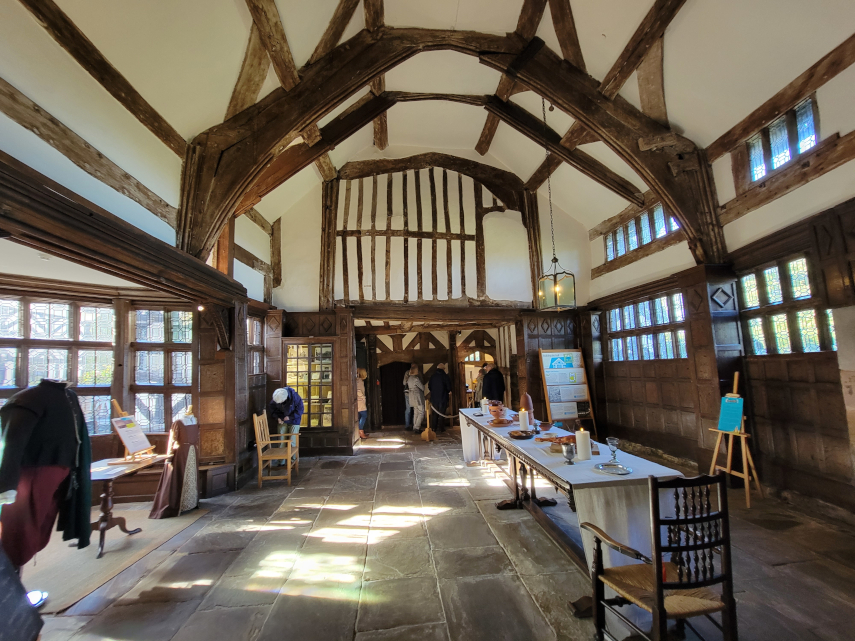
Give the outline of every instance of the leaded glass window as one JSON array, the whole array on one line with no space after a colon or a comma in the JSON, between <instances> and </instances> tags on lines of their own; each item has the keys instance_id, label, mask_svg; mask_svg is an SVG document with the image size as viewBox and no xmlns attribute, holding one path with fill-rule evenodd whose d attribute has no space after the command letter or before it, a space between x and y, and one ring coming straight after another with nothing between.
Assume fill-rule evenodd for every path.
<instances>
[{"instance_id":1,"label":"leaded glass window","mask_svg":"<svg viewBox=\"0 0 855 641\"><path fill-rule=\"evenodd\" d=\"M667 324L670 322L669 313L669 304L668 297L662 297L654 300L655 320L656 324L660 325L663 324Z\"/></svg>"},{"instance_id":2,"label":"leaded glass window","mask_svg":"<svg viewBox=\"0 0 855 641\"><path fill-rule=\"evenodd\" d=\"M619 338L615 339L611 339L611 353L613 361L624 361L623 340Z\"/></svg>"},{"instance_id":3,"label":"leaded glass window","mask_svg":"<svg viewBox=\"0 0 855 641\"><path fill-rule=\"evenodd\" d=\"M259 346L263 344L262 325L261 319L250 317L247 320L247 344L250 346Z\"/></svg>"},{"instance_id":4,"label":"leaded glass window","mask_svg":"<svg viewBox=\"0 0 855 641\"><path fill-rule=\"evenodd\" d=\"M837 351L837 342L834 321L833 313L831 309L826 309L825 312L832 346L832 350Z\"/></svg>"},{"instance_id":5,"label":"leaded glass window","mask_svg":"<svg viewBox=\"0 0 855 641\"><path fill-rule=\"evenodd\" d=\"M623 308L623 326L625 330L634 329L636 325L635 324L635 309L633 305L630 305Z\"/></svg>"},{"instance_id":6,"label":"leaded glass window","mask_svg":"<svg viewBox=\"0 0 855 641\"><path fill-rule=\"evenodd\" d=\"M683 322L685 319L685 312L683 302L683 298L682 293L677 293L672 295L672 299L674 318L674 322Z\"/></svg>"},{"instance_id":7,"label":"leaded glass window","mask_svg":"<svg viewBox=\"0 0 855 641\"><path fill-rule=\"evenodd\" d=\"M172 384L179 386L191 385L192 381L192 352L171 352L172 376Z\"/></svg>"},{"instance_id":8,"label":"leaded glass window","mask_svg":"<svg viewBox=\"0 0 855 641\"><path fill-rule=\"evenodd\" d=\"M780 354L787 354L791 353L791 344L787 319L786 314L779 314L771 317L777 352Z\"/></svg>"},{"instance_id":9,"label":"leaded glass window","mask_svg":"<svg viewBox=\"0 0 855 641\"><path fill-rule=\"evenodd\" d=\"M769 304L780 304L783 300L778 268L774 266L764 270L763 273L766 287L767 299Z\"/></svg>"},{"instance_id":10,"label":"leaded glass window","mask_svg":"<svg viewBox=\"0 0 855 641\"><path fill-rule=\"evenodd\" d=\"M756 355L767 355L767 350L762 318L756 317L750 319L748 323L750 337L752 345L752 353Z\"/></svg>"},{"instance_id":11,"label":"leaded glass window","mask_svg":"<svg viewBox=\"0 0 855 641\"><path fill-rule=\"evenodd\" d=\"M742 290L746 309L747 308L752 308L759 307L759 296L757 286L756 276L752 274L741 277Z\"/></svg>"},{"instance_id":12,"label":"leaded glass window","mask_svg":"<svg viewBox=\"0 0 855 641\"><path fill-rule=\"evenodd\" d=\"M648 327L652 325L651 306L650 301L644 301L637 305L638 310L639 326L642 327Z\"/></svg>"},{"instance_id":13,"label":"leaded glass window","mask_svg":"<svg viewBox=\"0 0 855 641\"><path fill-rule=\"evenodd\" d=\"M626 246L623 227L620 227L615 230L616 248L616 255L619 257L626 253Z\"/></svg>"},{"instance_id":14,"label":"leaded glass window","mask_svg":"<svg viewBox=\"0 0 855 641\"><path fill-rule=\"evenodd\" d=\"M678 330L676 333L677 344L678 358L687 358L687 348L685 330Z\"/></svg>"},{"instance_id":15,"label":"leaded glass window","mask_svg":"<svg viewBox=\"0 0 855 641\"><path fill-rule=\"evenodd\" d=\"M801 339L803 352L816 352L820 351L819 334L816 318L816 311L813 309L799 310L796 315Z\"/></svg>"},{"instance_id":16,"label":"leaded glass window","mask_svg":"<svg viewBox=\"0 0 855 641\"><path fill-rule=\"evenodd\" d=\"M136 361L135 382L139 385L164 385L165 381L164 374L164 352L160 351L136 351Z\"/></svg>"},{"instance_id":17,"label":"leaded glass window","mask_svg":"<svg viewBox=\"0 0 855 641\"><path fill-rule=\"evenodd\" d=\"M12 388L16 387L17 348L9 348L5 347L0 349L0 388Z\"/></svg>"},{"instance_id":18,"label":"leaded glass window","mask_svg":"<svg viewBox=\"0 0 855 641\"><path fill-rule=\"evenodd\" d=\"M748 141L750 167L752 182L763 178L766 174L766 167L763 150L762 137L758 135Z\"/></svg>"},{"instance_id":19,"label":"leaded glass window","mask_svg":"<svg viewBox=\"0 0 855 641\"><path fill-rule=\"evenodd\" d=\"M794 299L799 299L810 298L811 294L811 290L808 275L807 263L805 258L800 258L790 262L788 265L792 288L792 294Z\"/></svg>"},{"instance_id":20,"label":"leaded glass window","mask_svg":"<svg viewBox=\"0 0 855 641\"><path fill-rule=\"evenodd\" d=\"M176 416L183 413L186 409L192 405L192 395L188 393L171 394L171 416L175 417Z\"/></svg>"},{"instance_id":21,"label":"leaded glass window","mask_svg":"<svg viewBox=\"0 0 855 641\"><path fill-rule=\"evenodd\" d=\"M164 408L164 394L146 393L137 392L135 395L135 422L145 431L152 432L165 431L166 427Z\"/></svg>"},{"instance_id":22,"label":"leaded glass window","mask_svg":"<svg viewBox=\"0 0 855 641\"><path fill-rule=\"evenodd\" d=\"M44 349L38 349L30 348L28 355L28 370L29 374L28 383L29 386L37 385L43 379L47 379L64 381L68 379L68 350L48 348Z\"/></svg>"},{"instance_id":23,"label":"leaded glass window","mask_svg":"<svg viewBox=\"0 0 855 641\"><path fill-rule=\"evenodd\" d=\"M172 342L177 343L188 343L192 342L193 313L188 311L172 311L170 314L170 326L172 338Z\"/></svg>"},{"instance_id":24,"label":"leaded glass window","mask_svg":"<svg viewBox=\"0 0 855 641\"><path fill-rule=\"evenodd\" d=\"M620 308L616 308L609 311L609 330L613 332L621 330L621 312Z\"/></svg>"},{"instance_id":25,"label":"leaded glass window","mask_svg":"<svg viewBox=\"0 0 855 641\"><path fill-rule=\"evenodd\" d=\"M797 106L795 110L796 115L799 153L803 153L816 145L816 135L813 111L813 102L809 99Z\"/></svg>"},{"instance_id":26,"label":"leaded glass window","mask_svg":"<svg viewBox=\"0 0 855 641\"><path fill-rule=\"evenodd\" d=\"M606 234L606 260L609 261L613 260L615 257L614 242L613 233Z\"/></svg>"},{"instance_id":27,"label":"leaded glass window","mask_svg":"<svg viewBox=\"0 0 855 641\"><path fill-rule=\"evenodd\" d=\"M649 215L647 212L643 212L639 219L639 223L641 228L641 243L642 245L650 243L652 239L650 226Z\"/></svg>"},{"instance_id":28,"label":"leaded glass window","mask_svg":"<svg viewBox=\"0 0 855 641\"><path fill-rule=\"evenodd\" d=\"M769 131L772 160L772 168L776 169L791 160L787 128L786 117L781 117L769 126Z\"/></svg>"},{"instance_id":29,"label":"leaded glass window","mask_svg":"<svg viewBox=\"0 0 855 641\"><path fill-rule=\"evenodd\" d=\"M111 386L113 375L113 350L80 350L78 353L78 384L82 386Z\"/></svg>"},{"instance_id":30,"label":"leaded glass window","mask_svg":"<svg viewBox=\"0 0 855 641\"><path fill-rule=\"evenodd\" d=\"M43 340L54 339L66 340L71 338L69 329L70 319L70 305L62 303L52 303L32 302L30 306L30 338Z\"/></svg>"},{"instance_id":31,"label":"leaded glass window","mask_svg":"<svg viewBox=\"0 0 855 641\"><path fill-rule=\"evenodd\" d=\"M653 210L654 216L655 237L658 238L664 237L668 232L666 225L664 212L661 204L655 205Z\"/></svg>"},{"instance_id":32,"label":"leaded glass window","mask_svg":"<svg viewBox=\"0 0 855 641\"><path fill-rule=\"evenodd\" d=\"M653 335L648 334L640 336L642 357L645 360L651 360L655 359L654 340Z\"/></svg>"},{"instance_id":33,"label":"leaded glass window","mask_svg":"<svg viewBox=\"0 0 855 641\"><path fill-rule=\"evenodd\" d=\"M80 405L90 434L109 434L112 432L111 421L111 397L108 395L100 396L79 396Z\"/></svg>"},{"instance_id":34,"label":"leaded glass window","mask_svg":"<svg viewBox=\"0 0 855 641\"><path fill-rule=\"evenodd\" d=\"M20 301L14 300L0 299L0 338L21 338L21 332L20 324L21 309Z\"/></svg>"},{"instance_id":35,"label":"leaded glass window","mask_svg":"<svg viewBox=\"0 0 855 641\"><path fill-rule=\"evenodd\" d=\"M663 332L658 335L659 354L659 358L666 359L674 359L674 352L673 337L671 332Z\"/></svg>"},{"instance_id":36,"label":"leaded glass window","mask_svg":"<svg viewBox=\"0 0 855 641\"><path fill-rule=\"evenodd\" d=\"M146 343L163 343L165 339L165 331L164 312L156 310L136 310L136 341Z\"/></svg>"},{"instance_id":37,"label":"leaded glass window","mask_svg":"<svg viewBox=\"0 0 855 641\"><path fill-rule=\"evenodd\" d=\"M88 307L82 306L79 310L79 314L80 330L79 335L81 341L106 342L113 343L115 335L115 326L114 309L106 307Z\"/></svg>"},{"instance_id":38,"label":"leaded glass window","mask_svg":"<svg viewBox=\"0 0 855 641\"><path fill-rule=\"evenodd\" d=\"M628 241L628 249L631 251L636 249L639 247L639 243L637 229L635 220L633 219L628 222L626 227L627 231Z\"/></svg>"},{"instance_id":39,"label":"leaded glass window","mask_svg":"<svg viewBox=\"0 0 855 641\"><path fill-rule=\"evenodd\" d=\"M626 350L627 360L634 361L639 360L639 356L637 342L635 336L630 336L626 338Z\"/></svg>"},{"instance_id":40,"label":"leaded glass window","mask_svg":"<svg viewBox=\"0 0 855 641\"><path fill-rule=\"evenodd\" d=\"M677 231L680 227L675 217L671 216L670 218L669 216L669 225L670 231Z\"/></svg>"}]
</instances>

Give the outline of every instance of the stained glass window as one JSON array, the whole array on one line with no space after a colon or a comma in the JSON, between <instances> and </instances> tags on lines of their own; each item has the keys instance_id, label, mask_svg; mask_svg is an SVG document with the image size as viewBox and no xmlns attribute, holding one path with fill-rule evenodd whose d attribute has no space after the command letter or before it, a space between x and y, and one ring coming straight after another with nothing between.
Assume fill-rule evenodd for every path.
<instances>
[{"instance_id":1,"label":"stained glass window","mask_svg":"<svg viewBox=\"0 0 855 641\"><path fill-rule=\"evenodd\" d=\"M136 342L159 343L164 342L165 338L164 315L164 311L148 310L136 310Z\"/></svg>"},{"instance_id":2,"label":"stained glass window","mask_svg":"<svg viewBox=\"0 0 855 641\"><path fill-rule=\"evenodd\" d=\"M683 297L681 293L677 293L672 295L673 312L674 316L674 322L683 322L685 319L685 312L683 302Z\"/></svg>"},{"instance_id":3,"label":"stained glass window","mask_svg":"<svg viewBox=\"0 0 855 641\"><path fill-rule=\"evenodd\" d=\"M654 340L653 335L643 335L640 337L641 343L641 348L642 356L644 360L651 360L655 359Z\"/></svg>"},{"instance_id":4,"label":"stained glass window","mask_svg":"<svg viewBox=\"0 0 855 641\"><path fill-rule=\"evenodd\" d=\"M82 386L110 386L112 382L113 372L113 352L110 350L80 350L78 353L78 384Z\"/></svg>"},{"instance_id":5,"label":"stained glass window","mask_svg":"<svg viewBox=\"0 0 855 641\"><path fill-rule=\"evenodd\" d=\"M772 123L769 127L770 142L772 158L772 168L776 169L786 163L791 159L789 145L786 118L782 117Z\"/></svg>"},{"instance_id":6,"label":"stained glass window","mask_svg":"<svg viewBox=\"0 0 855 641\"><path fill-rule=\"evenodd\" d=\"M671 332L663 332L658 335L659 357L665 359L674 359L674 352L673 337Z\"/></svg>"},{"instance_id":7,"label":"stained glass window","mask_svg":"<svg viewBox=\"0 0 855 641\"><path fill-rule=\"evenodd\" d=\"M646 211L640 217L639 222L641 229L641 243L642 245L650 243L652 239L650 226L649 215Z\"/></svg>"},{"instance_id":8,"label":"stained glass window","mask_svg":"<svg viewBox=\"0 0 855 641\"><path fill-rule=\"evenodd\" d=\"M172 369L172 385L191 385L192 381L192 352L172 352L170 356Z\"/></svg>"},{"instance_id":9,"label":"stained glass window","mask_svg":"<svg viewBox=\"0 0 855 641\"><path fill-rule=\"evenodd\" d=\"M638 309L639 327L648 327L652 325L651 309L651 305L650 301L644 301L637 305Z\"/></svg>"},{"instance_id":10,"label":"stained glass window","mask_svg":"<svg viewBox=\"0 0 855 641\"><path fill-rule=\"evenodd\" d=\"M626 252L626 246L624 232L623 228L620 227L615 230L616 248L616 254L618 257L624 255Z\"/></svg>"},{"instance_id":11,"label":"stained glass window","mask_svg":"<svg viewBox=\"0 0 855 641\"><path fill-rule=\"evenodd\" d=\"M0 348L0 388L12 388L16 387L17 348Z\"/></svg>"},{"instance_id":12,"label":"stained glass window","mask_svg":"<svg viewBox=\"0 0 855 641\"><path fill-rule=\"evenodd\" d=\"M148 432L165 431L166 428L164 410L164 398L162 394L142 393L135 393L135 421L143 430Z\"/></svg>"},{"instance_id":13,"label":"stained glass window","mask_svg":"<svg viewBox=\"0 0 855 641\"><path fill-rule=\"evenodd\" d=\"M780 314L771 317L773 330L775 337L776 346L778 354L787 354L791 353L791 345L789 331L786 314Z\"/></svg>"},{"instance_id":14,"label":"stained glass window","mask_svg":"<svg viewBox=\"0 0 855 641\"><path fill-rule=\"evenodd\" d=\"M750 336L752 344L752 352L756 355L766 355L767 351L762 318L755 317L750 319L748 323Z\"/></svg>"},{"instance_id":15,"label":"stained glass window","mask_svg":"<svg viewBox=\"0 0 855 641\"><path fill-rule=\"evenodd\" d=\"M613 361L624 361L623 340L618 338L619 339L611 339L611 352Z\"/></svg>"},{"instance_id":16,"label":"stained glass window","mask_svg":"<svg viewBox=\"0 0 855 641\"><path fill-rule=\"evenodd\" d=\"M741 278L742 287L744 300L746 308L754 308L759 306L759 296L757 286L756 278L754 274L749 274Z\"/></svg>"},{"instance_id":17,"label":"stained glass window","mask_svg":"<svg viewBox=\"0 0 855 641\"><path fill-rule=\"evenodd\" d=\"M663 296L654 300L655 320L656 324L667 324L670 322L669 311L669 303L668 298Z\"/></svg>"},{"instance_id":18,"label":"stained glass window","mask_svg":"<svg viewBox=\"0 0 855 641\"><path fill-rule=\"evenodd\" d=\"M675 217L671 216L670 218L669 216L669 223L670 231L675 231L679 229L680 227Z\"/></svg>"},{"instance_id":19,"label":"stained glass window","mask_svg":"<svg viewBox=\"0 0 855 641\"><path fill-rule=\"evenodd\" d=\"M68 304L35 302L30 304L30 321L31 339L70 339L69 325L70 321L70 308Z\"/></svg>"},{"instance_id":20,"label":"stained glass window","mask_svg":"<svg viewBox=\"0 0 855 641\"><path fill-rule=\"evenodd\" d=\"M637 249L639 245L638 235L635 220L631 220L627 223L628 249L631 251Z\"/></svg>"},{"instance_id":21,"label":"stained glass window","mask_svg":"<svg viewBox=\"0 0 855 641\"><path fill-rule=\"evenodd\" d=\"M251 346L259 346L263 344L262 337L262 324L260 319L249 317L247 323L247 343Z\"/></svg>"},{"instance_id":22,"label":"stained glass window","mask_svg":"<svg viewBox=\"0 0 855 641\"><path fill-rule=\"evenodd\" d=\"M186 408L192 405L192 394L171 394L171 417L175 417L180 414L183 413Z\"/></svg>"},{"instance_id":23,"label":"stained glass window","mask_svg":"<svg viewBox=\"0 0 855 641\"><path fill-rule=\"evenodd\" d=\"M796 315L801 339L803 352L816 352L820 351L818 327L816 320L816 313L814 309L799 310Z\"/></svg>"},{"instance_id":24,"label":"stained glass window","mask_svg":"<svg viewBox=\"0 0 855 641\"><path fill-rule=\"evenodd\" d=\"M68 350L62 349L36 349L30 348L28 355L28 368L29 372L28 383L29 386L37 385L42 379L63 380L67 380L68 376Z\"/></svg>"},{"instance_id":25,"label":"stained glass window","mask_svg":"<svg viewBox=\"0 0 855 641\"><path fill-rule=\"evenodd\" d=\"M250 352L250 374L259 374L263 372L262 363L262 353L257 351Z\"/></svg>"},{"instance_id":26,"label":"stained glass window","mask_svg":"<svg viewBox=\"0 0 855 641\"><path fill-rule=\"evenodd\" d=\"M606 234L606 258L609 262L615 258L614 246L614 242L613 233Z\"/></svg>"},{"instance_id":27,"label":"stained glass window","mask_svg":"<svg viewBox=\"0 0 855 641\"><path fill-rule=\"evenodd\" d=\"M21 306L19 300L14 300L0 299L0 338L21 338L20 317Z\"/></svg>"},{"instance_id":28,"label":"stained glass window","mask_svg":"<svg viewBox=\"0 0 855 641\"><path fill-rule=\"evenodd\" d=\"M792 292L793 298L798 299L810 298L811 294L811 290L808 275L808 271L805 257L789 262L788 266L792 287Z\"/></svg>"},{"instance_id":29,"label":"stained glass window","mask_svg":"<svg viewBox=\"0 0 855 641\"><path fill-rule=\"evenodd\" d=\"M837 351L837 342L834 321L833 313L831 309L827 309L825 312L832 346L832 350Z\"/></svg>"},{"instance_id":30,"label":"stained glass window","mask_svg":"<svg viewBox=\"0 0 855 641\"><path fill-rule=\"evenodd\" d=\"M104 396L79 396L80 405L88 428L89 434L108 434L112 432L111 421L111 398L108 394Z\"/></svg>"},{"instance_id":31,"label":"stained glass window","mask_svg":"<svg viewBox=\"0 0 855 641\"><path fill-rule=\"evenodd\" d=\"M86 307L82 306L79 310L80 336L80 340L85 341L110 342L114 342L115 332L114 309L105 307Z\"/></svg>"},{"instance_id":32,"label":"stained glass window","mask_svg":"<svg viewBox=\"0 0 855 641\"><path fill-rule=\"evenodd\" d=\"M623 308L623 313L624 329L628 330L635 328L635 310L633 305L630 305Z\"/></svg>"},{"instance_id":33,"label":"stained glass window","mask_svg":"<svg viewBox=\"0 0 855 641\"><path fill-rule=\"evenodd\" d=\"M655 237L658 238L664 237L667 233L665 218L663 209L660 203L655 205L653 210L654 216Z\"/></svg>"},{"instance_id":34,"label":"stained glass window","mask_svg":"<svg viewBox=\"0 0 855 641\"><path fill-rule=\"evenodd\" d=\"M687 348L685 330L678 330L676 333L677 344L678 358L687 358Z\"/></svg>"},{"instance_id":35,"label":"stained glass window","mask_svg":"<svg viewBox=\"0 0 855 641\"><path fill-rule=\"evenodd\" d=\"M764 270L763 272L766 288L767 298L769 304L780 304L783 300L778 268L774 266Z\"/></svg>"},{"instance_id":36,"label":"stained glass window","mask_svg":"<svg viewBox=\"0 0 855 641\"><path fill-rule=\"evenodd\" d=\"M164 352L158 351L136 351L136 365L135 380L136 384L145 385L164 385Z\"/></svg>"},{"instance_id":37,"label":"stained glass window","mask_svg":"<svg viewBox=\"0 0 855 641\"><path fill-rule=\"evenodd\" d=\"M619 307L615 309L610 310L609 315L609 330L613 332L621 330L621 311Z\"/></svg>"},{"instance_id":38,"label":"stained glass window","mask_svg":"<svg viewBox=\"0 0 855 641\"><path fill-rule=\"evenodd\" d=\"M748 143L751 174L752 182L762 178L767 174L763 151L762 138L758 135L751 139Z\"/></svg>"},{"instance_id":39,"label":"stained glass window","mask_svg":"<svg viewBox=\"0 0 855 641\"><path fill-rule=\"evenodd\" d=\"M626 338L626 350L627 360L634 361L639 360L639 356L637 342L635 336L630 336Z\"/></svg>"},{"instance_id":40,"label":"stained glass window","mask_svg":"<svg viewBox=\"0 0 855 641\"><path fill-rule=\"evenodd\" d=\"M172 311L170 314L170 321L172 342L177 343L188 343L192 342L192 336L193 316L192 312L186 311Z\"/></svg>"},{"instance_id":41,"label":"stained glass window","mask_svg":"<svg viewBox=\"0 0 855 641\"><path fill-rule=\"evenodd\" d=\"M816 145L816 136L812 101L809 99L797 106L795 110L796 114L798 139L799 153L803 153Z\"/></svg>"}]
</instances>

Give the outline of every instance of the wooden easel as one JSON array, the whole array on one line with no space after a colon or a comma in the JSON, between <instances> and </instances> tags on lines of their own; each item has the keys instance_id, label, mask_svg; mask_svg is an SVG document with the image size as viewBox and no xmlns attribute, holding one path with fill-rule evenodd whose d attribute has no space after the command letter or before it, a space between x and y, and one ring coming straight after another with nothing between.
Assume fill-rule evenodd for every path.
<instances>
[{"instance_id":1,"label":"wooden easel","mask_svg":"<svg viewBox=\"0 0 855 641\"><path fill-rule=\"evenodd\" d=\"M120 465L128 463L132 463L141 462L152 458L156 456L155 451L154 453L155 447L153 444L151 447L130 455L126 447L123 459L111 462L110 465ZM128 416L128 413L124 412L121 407L115 399L112 399L112 406L119 417L124 417Z\"/></svg>"},{"instance_id":2,"label":"wooden easel","mask_svg":"<svg viewBox=\"0 0 855 641\"><path fill-rule=\"evenodd\" d=\"M758 477L751 453L748 447L747 439L751 437L745 431L745 418L743 415L739 430L735 432L723 431L716 428L710 428L710 431L718 433L709 474L714 475L718 470L743 479L746 498L746 507L750 509L750 483L753 479L762 500L764 497L763 490ZM742 472L734 471L732 467L732 460L734 436L742 439L741 445L742 461ZM726 466L717 465L722 439L726 434L728 438L726 457ZM725 396L732 398L740 398L737 389L739 375L737 371L734 376L733 392Z\"/></svg>"}]
</instances>

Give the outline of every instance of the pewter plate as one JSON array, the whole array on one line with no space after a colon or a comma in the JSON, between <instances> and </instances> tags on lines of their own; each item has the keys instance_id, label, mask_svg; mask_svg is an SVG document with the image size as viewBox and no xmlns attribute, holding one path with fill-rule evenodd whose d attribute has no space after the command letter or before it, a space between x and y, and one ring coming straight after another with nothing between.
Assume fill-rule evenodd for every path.
<instances>
[{"instance_id":1,"label":"pewter plate","mask_svg":"<svg viewBox=\"0 0 855 641\"><path fill-rule=\"evenodd\" d=\"M627 475L633 472L632 468L627 467L619 463L612 463L608 462L595 465L595 469L607 474L616 475Z\"/></svg>"}]
</instances>

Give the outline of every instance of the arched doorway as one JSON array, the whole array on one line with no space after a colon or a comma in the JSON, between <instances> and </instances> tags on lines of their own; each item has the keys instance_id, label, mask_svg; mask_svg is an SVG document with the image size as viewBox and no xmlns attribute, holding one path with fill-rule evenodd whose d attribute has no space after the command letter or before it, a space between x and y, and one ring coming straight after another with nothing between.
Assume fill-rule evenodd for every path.
<instances>
[{"instance_id":1,"label":"arched doorway","mask_svg":"<svg viewBox=\"0 0 855 641\"><path fill-rule=\"evenodd\" d=\"M395 361L379 367L379 376L381 400L382 427L402 427L404 423L405 403L403 382L405 373L410 369L410 362Z\"/></svg>"}]
</instances>

